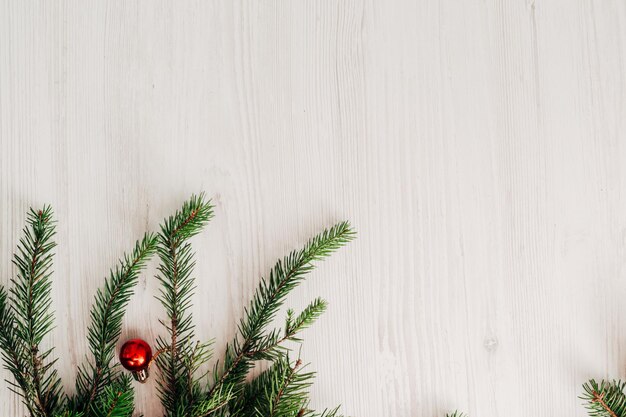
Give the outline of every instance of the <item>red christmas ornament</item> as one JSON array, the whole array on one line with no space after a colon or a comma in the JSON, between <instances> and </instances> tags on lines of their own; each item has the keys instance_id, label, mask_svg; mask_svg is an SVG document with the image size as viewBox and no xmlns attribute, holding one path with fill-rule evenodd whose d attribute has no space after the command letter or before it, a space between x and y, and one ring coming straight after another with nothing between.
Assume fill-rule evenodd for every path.
<instances>
[{"instance_id":1,"label":"red christmas ornament","mask_svg":"<svg viewBox=\"0 0 626 417\"><path fill-rule=\"evenodd\" d=\"M152 350L148 343L141 339L130 339L121 346L119 358L121 363L124 368L132 372L134 378L138 381L143 383L149 376L148 370L152 357Z\"/></svg>"}]
</instances>

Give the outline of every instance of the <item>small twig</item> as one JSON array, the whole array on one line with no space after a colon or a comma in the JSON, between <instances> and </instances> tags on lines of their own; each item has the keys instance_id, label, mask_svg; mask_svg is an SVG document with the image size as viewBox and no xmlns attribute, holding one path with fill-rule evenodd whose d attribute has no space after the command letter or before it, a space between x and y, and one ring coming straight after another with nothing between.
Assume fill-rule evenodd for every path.
<instances>
[{"instance_id":1,"label":"small twig","mask_svg":"<svg viewBox=\"0 0 626 417\"><path fill-rule=\"evenodd\" d=\"M159 356L163 353L170 350L169 346L165 348L159 349L153 356L149 362L147 366L149 369L152 364L157 358Z\"/></svg>"},{"instance_id":2,"label":"small twig","mask_svg":"<svg viewBox=\"0 0 626 417\"><path fill-rule=\"evenodd\" d=\"M599 394L598 392L594 391L593 390L593 395L594 397L593 402L599 403L610 415L612 417L618 417L614 411L608 406L604 400L604 394Z\"/></svg>"}]
</instances>

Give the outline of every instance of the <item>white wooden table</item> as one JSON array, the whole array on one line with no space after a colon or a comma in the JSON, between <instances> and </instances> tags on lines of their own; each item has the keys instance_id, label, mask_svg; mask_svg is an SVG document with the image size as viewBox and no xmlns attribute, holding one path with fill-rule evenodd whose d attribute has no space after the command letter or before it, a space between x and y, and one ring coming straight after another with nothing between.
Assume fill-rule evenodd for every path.
<instances>
[{"instance_id":1,"label":"white wooden table","mask_svg":"<svg viewBox=\"0 0 626 417\"><path fill-rule=\"evenodd\" d=\"M278 257L301 245L310 235L340 219L350 219L359 231L360 239L327 262L289 300L297 309L319 294L330 301L330 311L307 333L302 355L320 375L312 393L314 406L342 404L346 414L358 417L437 417L457 407L476 417L584 416L579 387L589 377L626 377L626 3L621 0L350 0L62 1L0 0L0 282L6 285L12 273L10 259L29 205L53 204L59 223L54 291L57 326L49 342L55 346L66 387L72 390L74 371L87 352L85 333L92 296L113 263L147 229L153 229L191 193L205 190L217 204L215 221L196 239L198 288L194 310L201 338L215 337L219 357L256 285ZM129 307L124 334L153 340L160 330L153 263ZM138 387L138 408L149 417L160 416L154 384ZM0 384L0 416L24 415L18 399Z\"/></svg>"}]
</instances>

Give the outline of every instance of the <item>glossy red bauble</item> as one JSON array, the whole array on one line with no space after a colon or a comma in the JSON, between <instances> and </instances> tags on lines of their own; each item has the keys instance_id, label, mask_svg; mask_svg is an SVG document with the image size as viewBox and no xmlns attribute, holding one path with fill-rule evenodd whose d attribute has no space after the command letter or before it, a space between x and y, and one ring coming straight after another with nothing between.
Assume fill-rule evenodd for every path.
<instances>
[{"instance_id":1,"label":"glossy red bauble","mask_svg":"<svg viewBox=\"0 0 626 417\"><path fill-rule=\"evenodd\" d=\"M119 358L122 365L127 370L135 372L146 369L152 359L152 350L148 343L141 339L130 339L121 346Z\"/></svg>"}]
</instances>

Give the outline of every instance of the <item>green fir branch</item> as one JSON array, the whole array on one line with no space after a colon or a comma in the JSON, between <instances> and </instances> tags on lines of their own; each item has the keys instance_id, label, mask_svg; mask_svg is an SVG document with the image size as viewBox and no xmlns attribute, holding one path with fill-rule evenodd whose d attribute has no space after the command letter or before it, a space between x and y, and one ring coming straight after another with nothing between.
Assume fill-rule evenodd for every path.
<instances>
[{"instance_id":1,"label":"green fir branch","mask_svg":"<svg viewBox=\"0 0 626 417\"><path fill-rule=\"evenodd\" d=\"M321 298L317 298L312 302L296 317L294 317L294 313L292 309L288 309L283 340L288 340L301 341L295 336L301 331L311 326L327 309L327 302Z\"/></svg>"},{"instance_id":2,"label":"green fir branch","mask_svg":"<svg viewBox=\"0 0 626 417\"><path fill-rule=\"evenodd\" d=\"M53 365L55 360L51 358L52 349L41 352L40 345L44 337L53 329L53 314L50 310L51 302L51 278L52 270L55 228L51 207L46 206L38 211L31 209L27 217L27 223L13 260L18 275L11 280L12 284L9 294L3 289L0 295L0 320L3 324L0 336L0 343L5 361L5 366L13 375L16 382L11 384L11 388L22 396L31 416L38 417L48 417L59 413L63 405L62 389L61 382Z\"/></svg>"},{"instance_id":3,"label":"green fir branch","mask_svg":"<svg viewBox=\"0 0 626 417\"><path fill-rule=\"evenodd\" d=\"M102 288L98 289L90 314L91 320L87 337L92 357L92 361L80 368L77 377L76 386L77 394L71 401L73 411L84 412L86 416L94 415L100 417L97 413L97 404L101 403L102 397L107 395L106 391L111 383L118 383L119 373L117 365L111 366L115 353L115 346L120 336L124 314L134 288L138 281L139 274L156 250L156 236L152 234L146 234L141 241L137 242L131 255L126 254L116 267L112 269Z\"/></svg>"},{"instance_id":4,"label":"green fir branch","mask_svg":"<svg viewBox=\"0 0 626 417\"><path fill-rule=\"evenodd\" d=\"M257 378L249 385L250 389L247 395L249 404L253 405L254 415L258 417L285 417L298 415L302 410L306 410L308 402L308 389L312 384L313 373L304 373L300 371L302 363L299 359L292 365L289 361L289 357L285 355L273 363L272 367Z\"/></svg>"},{"instance_id":5,"label":"green fir branch","mask_svg":"<svg viewBox=\"0 0 626 417\"><path fill-rule=\"evenodd\" d=\"M583 393L580 398L585 401L585 405L590 416L595 417L626 417L626 396L624 392L626 386L626 382L618 381L602 381L598 384L595 380L591 380L583 385Z\"/></svg>"},{"instance_id":6,"label":"green fir branch","mask_svg":"<svg viewBox=\"0 0 626 417\"><path fill-rule=\"evenodd\" d=\"M187 401L180 401L178 408L178 415L183 416L192 416L194 417L206 415L224 406L217 397L214 402L202 400L204 391L201 382L207 375L208 371L199 374L200 367L208 362L212 356L212 342L204 343L196 342L195 348L191 349L186 345L184 350L179 351L181 364L184 371L180 379L180 387Z\"/></svg>"},{"instance_id":7,"label":"green fir branch","mask_svg":"<svg viewBox=\"0 0 626 417\"><path fill-rule=\"evenodd\" d=\"M257 344L256 350L250 351L247 356L256 360L272 360L283 350L282 345L286 340L297 342L302 342L302 339L298 337L299 333L312 325L326 310L328 303L319 297L312 302L296 317L293 309L288 309L284 333L281 335L280 329L275 329L262 336Z\"/></svg>"},{"instance_id":8,"label":"green fir branch","mask_svg":"<svg viewBox=\"0 0 626 417\"><path fill-rule=\"evenodd\" d=\"M325 309L325 303L320 300L312 304L295 320L292 312L288 324L288 337L281 338L277 330L264 335L266 329L284 303L286 296L305 279L306 274L314 269L313 262L322 260L353 239L356 234L347 222L341 222L311 239L301 250L295 251L276 263L268 279L262 279L238 327L240 336L227 346L224 363L220 372L216 367L214 384L208 393L209 399L221 386L232 387L236 393L243 389L243 383L254 362L261 359L280 359L280 344L284 339L296 337L290 331L301 329L312 322Z\"/></svg>"},{"instance_id":9,"label":"green fir branch","mask_svg":"<svg viewBox=\"0 0 626 417\"><path fill-rule=\"evenodd\" d=\"M206 417L224 409L234 397L231 387L222 388L217 391L209 398L198 401L192 410L191 415L194 417Z\"/></svg>"},{"instance_id":10,"label":"green fir branch","mask_svg":"<svg viewBox=\"0 0 626 417\"><path fill-rule=\"evenodd\" d=\"M134 411L134 392L132 388L130 379L126 374L113 383L106 386L103 391L103 395L98 398L95 415L99 417L131 417Z\"/></svg>"},{"instance_id":11,"label":"green fir branch","mask_svg":"<svg viewBox=\"0 0 626 417\"><path fill-rule=\"evenodd\" d=\"M303 249L293 252L277 262L267 279L262 279L238 327L238 336L227 346L224 363L215 365L212 385L202 383L209 372L201 370L211 358L213 344L196 342L190 307L195 286L192 274L195 262L190 239L201 231L213 216L213 206L202 194L192 197L172 216L165 219L158 234L146 234L111 272L103 287L98 290L90 314L91 321L87 336L91 357L79 370L76 382L76 394L65 401L51 355L52 350L40 352L39 344L52 328L50 289L54 227L49 206L38 212L32 211L14 261L18 272L9 293L0 286L0 347L6 367L15 377L9 388L21 395L32 417L131 417L134 411L134 396L130 378L113 361L125 311L141 271L150 257L156 252L160 259L157 278L161 286L159 299L165 309L167 320L161 321L168 335L157 339L158 392L167 417L341 417L337 408L318 412L308 408L308 391L315 374L302 371L302 361L290 362L283 341L301 341L298 334L315 322L326 309L326 301L317 298L298 314L288 309L284 329L267 330L289 294L314 268L314 263L325 258L354 238L355 234L347 222L339 223L308 241ZM247 383L246 376L258 360L272 361L270 368Z\"/></svg>"},{"instance_id":12,"label":"green fir branch","mask_svg":"<svg viewBox=\"0 0 626 417\"><path fill-rule=\"evenodd\" d=\"M157 349L163 353L155 360L160 371L158 388L163 407L173 415L187 415L188 411L195 408L197 402L202 400L198 379L194 375L200 365L206 362L210 354L209 345L205 344L194 347L194 326L191 315L188 311L195 286L192 272L195 265L194 254L189 240L201 231L213 216L213 207L210 200L206 200L204 194L194 195L172 216L164 220L158 235L158 253L160 260L157 278L161 285L159 300L166 310L167 322L162 322L167 332L167 338L159 337L157 341Z\"/></svg>"},{"instance_id":13,"label":"green fir branch","mask_svg":"<svg viewBox=\"0 0 626 417\"><path fill-rule=\"evenodd\" d=\"M232 406L231 415L238 416L261 417L340 417L338 408L330 409L319 412L309 409L309 389L313 383L315 372L303 372L304 366L299 358L295 363L291 363L287 354L282 354L275 360L270 368L262 373L245 386L242 393Z\"/></svg>"},{"instance_id":14,"label":"green fir branch","mask_svg":"<svg viewBox=\"0 0 626 417\"><path fill-rule=\"evenodd\" d=\"M35 416L37 412L31 394L32 393L30 376L27 373L27 369L24 356L23 347L15 333L15 317L11 308L8 302L7 293L4 287L0 287L0 347L4 362L4 367L13 375L15 382L7 381L10 390L21 397L31 416Z\"/></svg>"}]
</instances>

